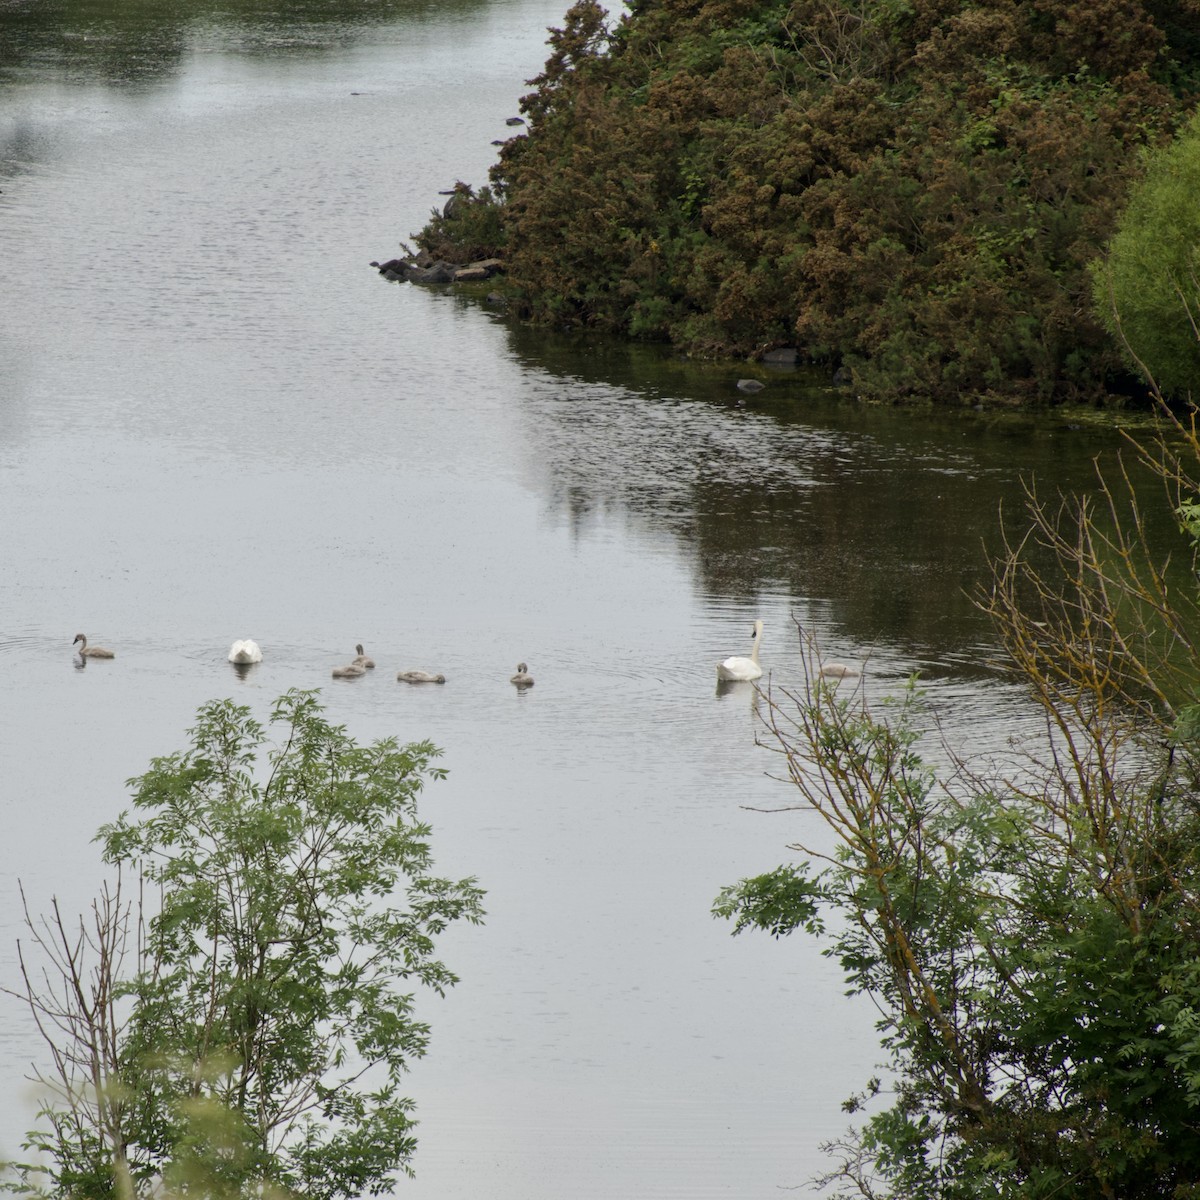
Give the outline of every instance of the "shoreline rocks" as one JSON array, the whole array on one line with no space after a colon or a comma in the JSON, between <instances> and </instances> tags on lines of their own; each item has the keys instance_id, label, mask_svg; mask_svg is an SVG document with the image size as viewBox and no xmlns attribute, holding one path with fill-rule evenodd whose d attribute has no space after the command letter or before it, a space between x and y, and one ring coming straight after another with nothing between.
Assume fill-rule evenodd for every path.
<instances>
[{"instance_id":1,"label":"shoreline rocks","mask_svg":"<svg viewBox=\"0 0 1200 1200\"><path fill-rule=\"evenodd\" d=\"M407 282L423 285L440 285L461 282L476 282L486 280L503 271L503 261L494 257L465 264L457 264L441 260L435 260L423 253L412 257L391 259L385 262L371 262L371 266L377 269L380 275L390 282Z\"/></svg>"}]
</instances>

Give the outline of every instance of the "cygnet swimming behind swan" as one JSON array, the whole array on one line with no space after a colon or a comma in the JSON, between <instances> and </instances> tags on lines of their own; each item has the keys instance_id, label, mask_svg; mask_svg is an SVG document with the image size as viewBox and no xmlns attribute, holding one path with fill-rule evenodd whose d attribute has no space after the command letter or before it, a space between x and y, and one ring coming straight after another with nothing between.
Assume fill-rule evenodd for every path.
<instances>
[{"instance_id":1,"label":"cygnet swimming behind swan","mask_svg":"<svg viewBox=\"0 0 1200 1200\"><path fill-rule=\"evenodd\" d=\"M519 688L529 687L534 685L534 680L528 673L528 667L526 663L522 662L517 665L517 673L509 681Z\"/></svg>"},{"instance_id":2,"label":"cygnet swimming behind swan","mask_svg":"<svg viewBox=\"0 0 1200 1200\"><path fill-rule=\"evenodd\" d=\"M232 645L228 657L229 662L240 665L262 662L262 655L261 650L257 643L249 639L235 640Z\"/></svg>"},{"instance_id":3,"label":"cygnet swimming behind swan","mask_svg":"<svg viewBox=\"0 0 1200 1200\"><path fill-rule=\"evenodd\" d=\"M732 656L719 663L717 667L718 680L737 681L750 681L760 678L763 672L759 662L759 653L763 624L762 620L755 620L752 637L752 649L750 657L740 656Z\"/></svg>"},{"instance_id":4,"label":"cygnet swimming behind swan","mask_svg":"<svg viewBox=\"0 0 1200 1200\"><path fill-rule=\"evenodd\" d=\"M837 679L856 676L860 674L856 668L839 662L832 662L821 665L819 673L822 677Z\"/></svg>"},{"instance_id":5,"label":"cygnet swimming behind swan","mask_svg":"<svg viewBox=\"0 0 1200 1200\"><path fill-rule=\"evenodd\" d=\"M365 655L363 644L356 644L356 657L352 660L352 664L360 666L366 669L374 669L376 665L374 660Z\"/></svg>"},{"instance_id":6,"label":"cygnet swimming behind swan","mask_svg":"<svg viewBox=\"0 0 1200 1200\"><path fill-rule=\"evenodd\" d=\"M78 653L81 657L115 659L115 653L105 648L94 646L89 647L86 636L82 633L78 633L71 644L81 643Z\"/></svg>"},{"instance_id":7,"label":"cygnet swimming behind swan","mask_svg":"<svg viewBox=\"0 0 1200 1200\"><path fill-rule=\"evenodd\" d=\"M355 663L351 663L344 666L337 667L332 670L332 678L357 678L365 675L366 669L362 666Z\"/></svg>"},{"instance_id":8,"label":"cygnet swimming behind swan","mask_svg":"<svg viewBox=\"0 0 1200 1200\"><path fill-rule=\"evenodd\" d=\"M397 681L412 683L432 683L445 684L445 675L432 673L422 670L410 670L397 673Z\"/></svg>"}]
</instances>

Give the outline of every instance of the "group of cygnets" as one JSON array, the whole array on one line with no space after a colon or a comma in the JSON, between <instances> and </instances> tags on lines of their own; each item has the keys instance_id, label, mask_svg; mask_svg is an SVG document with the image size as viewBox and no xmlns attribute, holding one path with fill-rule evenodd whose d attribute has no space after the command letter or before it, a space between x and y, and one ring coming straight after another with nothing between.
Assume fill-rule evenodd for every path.
<instances>
[{"instance_id":1,"label":"group of cygnets","mask_svg":"<svg viewBox=\"0 0 1200 1200\"><path fill-rule=\"evenodd\" d=\"M363 646L360 642L356 647L356 655L348 664L333 668L332 678L356 678L375 668L376 664L365 652ZM442 674L420 669L411 669L399 672L396 677L397 681L415 684L425 683L444 684L447 678ZM535 681L528 673L527 663L518 663L517 672L510 681L519 688L531 687Z\"/></svg>"},{"instance_id":2,"label":"group of cygnets","mask_svg":"<svg viewBox=\"0 0 1200 1200\"><path fill-rule=\"evenodd\" d=\"M353 678L361 676L367 671L375 668L375 661L365 654L362 643L356 645L356 657L348 664L334 668L331 675L335 678ZM444 675L419 669L398 672L397 681L412 683L433 683L442 684L446 682Z\"/></svg>"},{"instance_id":3,"label":"group of cygnets","mask_svg":"<svg viewBox=\"0 0 1200 1200\"><path fill-rule=\"evenodd\" d=\"M376 664L365 652L362 643L356 645L356 656L350 663L332 669L332 678L356 678L375 668ZM261 649L257 643L250 639L240 639L233 642L228 655L228 661L236 665L247 665L261 662L263 657ZM408 670L399 672L396 677L398 681L410 683L433 683L442 684L446 682L444 675L423 670ZM86 636L79 632L72 643L79 645L78 655L87 658L115 658L114 652L98 646L89 646ZM525 661L517 665L517 673L509 680L519 689L533 686L534 680Z\"/></svg>"}]
</instances>

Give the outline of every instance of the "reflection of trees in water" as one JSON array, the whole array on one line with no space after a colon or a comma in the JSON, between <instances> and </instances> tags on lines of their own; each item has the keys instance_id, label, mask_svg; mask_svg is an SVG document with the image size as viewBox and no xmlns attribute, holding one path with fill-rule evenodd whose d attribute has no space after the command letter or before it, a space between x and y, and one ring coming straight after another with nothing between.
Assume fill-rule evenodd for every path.
<instances>
[{"instance_id":1,"label":"reflection of trees in water","mask_svg":"<svg viewBox=\"0 0 1200 1200\"><path fill-rule=\"evenodd\" d=\"M1089 490L1095 480L1093 458L1118 446L1113 432L1066 429L1052 417L1012 420L969 414L932 414L855 406L814 388L805 375L771 377L768 389L739 408L727 369L677 363L650 349L545 337L514 329L511 343L530 378L545 380L526 389L528 451L546 473L550 499L577 532L605 517L671 535L689 552L700 590L748 604L765 591L826 603L846 635L864 646L898 640L919 655L968 658L994 643L988 622L970 596L988 576L988 557L1000 548L1002 505L1009 530L1024 529L1022 478L1035 477L1057 491Z\"/></svg>"},{"instance_id":2,"label":"reflection of trees in water","mask_svg":"<svg viewBox=\"0 0 1200 1200\"><path fill-rule=\"evenodd\" d=\"M222 0L195 0L183 6L176 0L18 0L4 6L0 34L0 77L16 70L122 86L144 85L173 75L190 46L203 39L234 43L241 52L278 54L319 51L343 45L371 32L382 23L400 20L421 21L426 14L443 18L448 10L480 9L486 0Z\"/></svg>"},{"instance_id":3,"label":"reflection of trees in water","mask_svg":"<svg viewBox=\"0 0 1200 1200\"><path fill-rule=\"evenodd\" d=\"M898 465L895 471L857 473L852 463L801 494L761 497L748 488L699 490L694 547L704 590L748 600L765 588L828 603L849 636L866 647L880 640L898 639L911 646L944 652L987 640L986 625L966 595L986 573L984 542L996 543L1000 490L995 479L961 477L952 481Z\"/></svg>"},{"instance_id":4,"label":"reflection of trees in water","mask_svg":"<svg viewBox=\"0 0 1200 1200\"><path fill-rule=\"evenodd\" d=\"M171 72L184 51L185 22L180 20L180 11L165 0L140 3L107 0L23 0L5 8L3 33L0 37L0 67L6 73L18 70L122 84L134 84L157 79Z\"/></svg>"},{"instance_id":5,"label":"reflection of trees in water","mask_svg":"<svg viewBox=\"0 0 1200 1200\"><path fill-rule=\"evenodd\" d=\"M0 133L0 179L15 179L25 174L29 169L30 165L43 157L44 153L40 147L40 136L37 127L29 119L19 116Z\"/></svg>"}]
</instances>

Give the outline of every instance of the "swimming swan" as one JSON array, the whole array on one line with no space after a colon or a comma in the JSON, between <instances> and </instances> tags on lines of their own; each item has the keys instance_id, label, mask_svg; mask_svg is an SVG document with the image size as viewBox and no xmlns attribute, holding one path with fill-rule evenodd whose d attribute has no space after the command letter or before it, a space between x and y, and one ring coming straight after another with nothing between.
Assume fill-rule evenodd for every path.
<instances>
[{"instance_id":1,"label":"swimming swan","mask_svg":"<svg viewBox=\"0 0 1200 1200\"><path fill-rule=\"evenodd\" d=\"M367 669L374 669L376 665L372 659L365 655L363 644L358 644L355 646L357 657L352 660L352 665L357 665Z\"/></svg>"},{"instance_id":2,"label":"swimming swan","mask_svg":"<svg viewBox=\"0 0 1200 1200\"><path fill-rule=\"evenodd\" d=\"M719 680L748 681L760 678L763 672L759 662L759 653L763 624L762 620L755 620L752 638L752 649L750 657L732 656L719 663L717 667L717 676Z\"/></svg>"},{"instance_id":3,"label":"swimming swan","mask_svg":"<svg viewBox=\"0 0 1200 1200\"><path fill-rule=\"evenodd\" d=\"M357 678L365 675L366 669L362 666L355 663L351 663L344 666L337 667L332 670L332 678Z\"/></svg>"},{"instance_id":4,"label":"swimming swan","mask_svg":"<svg viewBox=\"0 0 1200 1200\"><path fill-rule=\"evenodd\" d=\"M435 674L421 670L410 670L397 673L397 681L412 683L432 683L445 684L445 675Z\"/></svg>"},{"instance_id":5,"label":"swimming swan","mask_svg":"<svg viewBox=\"0 0 1200 1200\"><path fill-rule=\"evenodd\" d=\"M511 677L510 682L520 688L524 688L533 686L535 681L528 673L528 667L526 663L522 662L517 665L517 674Z\"/></svg>"},{"instance_id":6,"label":"swimming swan","mask_svg":"<svg viewBox=\"0 0 1200 1200\"><path fill-rule=\"evenodd\" d=\"M233 641L228 657L229 662L240 665L262 662L262 652L257 643L250 639Z\"/></svg>"},{"instance_id":7,"label":"swimming swan","mask_svg":"<svg viewBox=\"0 0 1200 1200\"><path fill-rule=\"evenodd\" d=\"M86 636L82 633L78 633L73 640L72 644L81 643L78 653L81 657L115 659L115 653L105 648L96 646L88 647Z\"/></svg>"},{"instance_id":8,"label":"swimming swan","mask_svg":"<svg viewBox=\"0 0 1200 1200\"><path fill-rule=\"evenodd\" d=\"M821 665L819 673L822 677L838 679L857 676L859 672L855 667L838 662L832 662Z\"/></svg>"}]
</instances>

